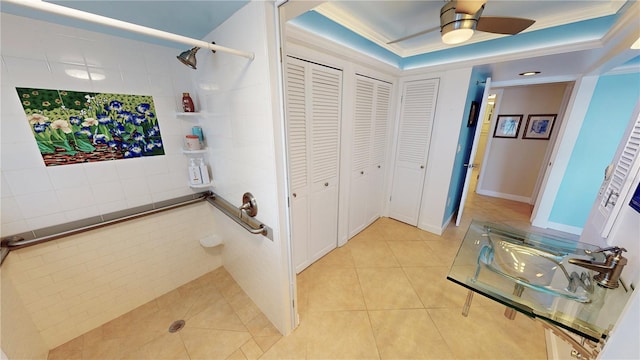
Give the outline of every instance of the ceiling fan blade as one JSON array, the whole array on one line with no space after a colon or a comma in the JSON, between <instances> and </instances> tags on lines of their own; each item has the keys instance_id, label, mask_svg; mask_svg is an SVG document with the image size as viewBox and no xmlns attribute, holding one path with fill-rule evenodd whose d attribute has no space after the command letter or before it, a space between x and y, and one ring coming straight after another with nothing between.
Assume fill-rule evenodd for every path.
<instances>
[{"instance_id":1,"label":"ceiling fan blade","mask_svg":"<svg viewBox=\"0 0 640 360\"><path fill-rule=\"evenodd\" d=\"M431 28L423 31L406 36L392 41L387 43L388 44L392 44L410 39L431 32L438 30L440 30L440 29L439 25L438 27Z\"/></svg>"},{"instance_id":2,"label":"ceiling fan blade","mask_svg":"<svg viewBox=\"0 0 640 360\"><path fill-rule=\"evenodd\" d=\"M470 15L476 14L482 7L486 2L486 0L455 0L455 13L462 13Z\"/></svg>"},{"instance_id":3,"label":"ceiling fan blade","mask_svg":"<svg viewBox=\"0 0 640 360\"><path fill-rule=\"evenodd\" d=\"M510 17L499 17L483 16L479 18L476 28L476 30L486 32L502 34L513 35L517 34L531 26L536 21L530 19Z\"/></svg>"}]
</instances>

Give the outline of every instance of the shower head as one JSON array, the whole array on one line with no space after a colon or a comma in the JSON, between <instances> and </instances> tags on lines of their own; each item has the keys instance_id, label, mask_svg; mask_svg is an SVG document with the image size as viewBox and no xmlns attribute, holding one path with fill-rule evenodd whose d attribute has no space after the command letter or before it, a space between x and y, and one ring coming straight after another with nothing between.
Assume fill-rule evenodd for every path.
<instances>
[{"instance_id":1,"label":"shower head","mask_svg":"<svg viewBox=\"0 0 640 360\"><path fill-rule=\"evenodd\" d=\"M196 58L196 54L200 47L194 47L193 49L187 50L183 52L179 55L177 57L178 60L184 64L195 70L197 61ZM215 50L212 50L213 53L215 53ZM213 45L216 42L212 42Z\"/></svg>"},{"instance_id":2,"label":"shower head","mask_svg":"<svg viewBox=\"0 0 640 360\"><path fill-rule=\"evenodd\" d=\"M176 57L179 61L193 69L196 69L196 52L201 48L197 47L185 51Z\"/></svg>"}]
</instances>

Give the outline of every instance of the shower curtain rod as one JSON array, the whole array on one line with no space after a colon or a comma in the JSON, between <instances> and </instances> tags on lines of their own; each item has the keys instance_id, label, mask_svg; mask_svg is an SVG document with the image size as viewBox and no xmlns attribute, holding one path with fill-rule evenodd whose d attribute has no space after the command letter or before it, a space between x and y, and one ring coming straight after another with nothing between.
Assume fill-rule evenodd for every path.
<instances>
[{"instance_id":1,"label":"shower curtain rod","mask_svg":"<svg viewBox=\"0 0 640 360\"><path fill-rule=\"evenodd\" d=\"M162 39L217 51L228 53L234 55L241 56L252 60L256 57L253 52L247 52L212 44L208 42L191 38L176 34L143 26L91 13L37 0L2 0L2 2L10 3L16 5L81 20L107 26L154 37Z\"/></svg>"}]
</instances>

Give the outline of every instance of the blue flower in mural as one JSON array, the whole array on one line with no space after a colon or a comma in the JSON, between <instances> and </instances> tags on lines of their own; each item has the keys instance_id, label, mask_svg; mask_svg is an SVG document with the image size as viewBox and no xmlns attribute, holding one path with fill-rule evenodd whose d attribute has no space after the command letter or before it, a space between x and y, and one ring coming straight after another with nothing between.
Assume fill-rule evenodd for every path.
<instances>
[{"instance_id":1,"label":"blue flower in mural","mask_svg":"<svg viewBox=\"0 0 640 360\"><path fill-rule=\"evenodd\" d=\"M147 112L150 108L150 104L145 103L141 103L136 107L136 111L137 111L142 114L146 114Z\"/></svg>"},{"instance_id":2,"label":"blue flower in mural","mask_svg":"<svg viewBox=\"0 0 640 360\"><path fill-rule=\"evenodd\" d=\"M107 135L101 134L96 134L94 137L94 143L97 144L105 144L107 143L106 136Z\"/></svg>"},{"instance_id":3,"label":"blue flower in mural","mask_svg":"<svg viewBox=\"0 0 640 360\"><path fill-rule=\"evenodd\" d=\"M107 105L105 105L105 110L109 111L112 110L117 112L122 110L122 104L120 101L114 100Z\"/></svg>"},{"instance_id":4,"label":"blue flower in mural","mask_svg":"<svg viewBox=\"0 0 640 360\"><path fill-rule=\"evenodd\" d=\"M149 142L151 143L146 144L145 148L145 152L149 152L154 150L155 146L153 142Z\"/></svg>"},{"instance_id":5,"label":"blue flower in mural","mask_svg":"<svg viewBox=\"0 0 640 360\"><path fill-rule=\"evenodd\" d=\"M146 117L143 115L135 115L135 118L133 119L133 123L138 126L140 126L147 121Z\"/></svg>"},{"instance_id":6,"label":"blue flower in mural","mask_svg":"<svg viewBox=\"0 0 640 360\"><path fill-rule=\"evenodd\" d=\"M155 147L159 149L162 149L163 145L161 140L153 140L152 142Z\"/></svg>"},{"instance_id":7,"label":"blue flower in mural","mask_svg":"<svg viewBox=\"0 0 640 360\"><path fill-rule=\"evenodd\" d=\"M34 124L33 127L35 132L38 133L44 132L46 130L47 126L46 124Z\"/></svg>"},{"instance_id":8,"label":"blue flower in mural","mask_svg":"<svg viewBox=\"0 0 640 360\"><path fill-rule=\"evenodd\" d=\"M125 123L132 123L135 117L136 116L132 113L127 111L121 111L117 116L123 119Z\"/></svg>"},{"instance_id":9,"label":"blue flower in mural","mask_svg":"<svg viewBox=\"0 0 640 360\"><path fill-rule=\"evenodd\" d=\"M150 136L157 136L159 134L160 130L158 126L156 125L155 125L148 130L147 135Z\"/></svg>"},{"instance_id":10,"label":"blue flower in mural","mask_svg":"<svg viewBox=\"0 0 640 360\"><path fill-rule=\"evenodd\" d=\"M133 138L135 141L142 142L144 141L144 137L143 135L136 132L135 134L134 132Z\"/></svg>"},{"instance_id":11,"label":"blue flower in mural","mask_svg":"<svg viewBox=\"0 0 640 360\"><path fill-rule=\"evenodd\" d=\"M73 125L80 126L83 121L84 120L80 117L76 116L70 116L69 118L69 122Z\"/></svg>"},{"instance_id":12,"label":"blue flower in mural","mask_svg":"<svg viewBox=\"0 0 640 360\"><path fill-rule=\"evenodd\" d=\"M85 127L75 133L76 136L86 136L90 138L92 137L92 134L89 128Z\"/></svg>"},{"instance_id":13,"label":"blue flower in mural","mask_svg":"<svg viewBox=\"0 0 640 360\"><path fill-rule=\"evenodd\" d=\"M107 115L102 114L97 116L97 119L100 124L105 125L110 124L113 120Z\"/></svg>"},{"instance_id":14,"label":"blue flower in mural","mask_svg":"<svg viewBox=\"0 0 640 360\"><path fill-rule=\"evenodd\" d=\"M119 142L115 140L112 140L108 141L107 145L111 148L117 148L119 146Z\"/></svg>"}]
</instances>

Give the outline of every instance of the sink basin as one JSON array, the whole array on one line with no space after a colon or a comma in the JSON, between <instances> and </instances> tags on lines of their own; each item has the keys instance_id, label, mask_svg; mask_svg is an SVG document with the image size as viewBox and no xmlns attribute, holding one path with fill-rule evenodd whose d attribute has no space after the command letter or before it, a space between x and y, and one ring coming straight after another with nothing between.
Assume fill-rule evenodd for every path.
<instances>
[{"instance_id":1,"label":"sink basin","mask_svg":"<svg viewBox=\"0 0 640 360\"><path fill-rule=\"evenodd\" d=\"M516 237L512 234L488 227L485 227L482 244L478 255L476 272L473 280L477 280L482 269L487 269L520 285L540 292L584 303L592 302L590 296L593 292L592 271L573 265L568 262L569 257L577 259L576 249L568 249Z\"/></svg>"}]
</instances>

